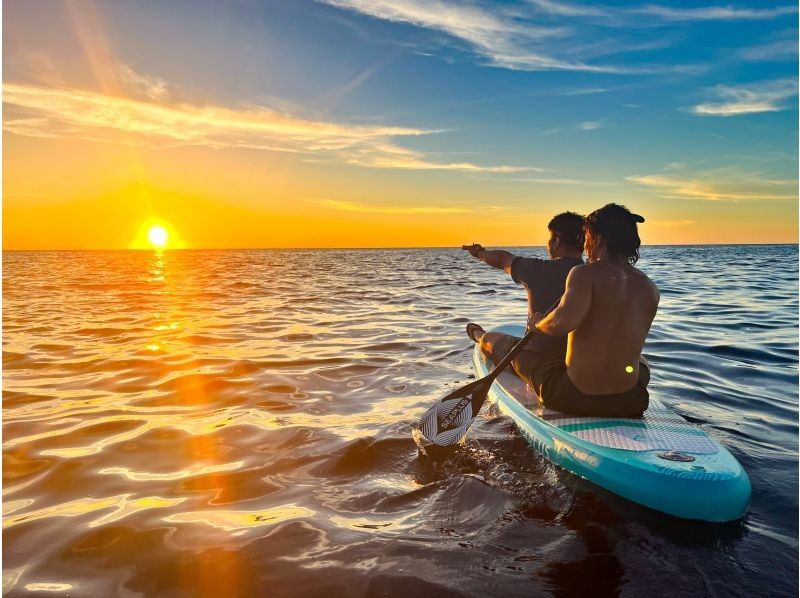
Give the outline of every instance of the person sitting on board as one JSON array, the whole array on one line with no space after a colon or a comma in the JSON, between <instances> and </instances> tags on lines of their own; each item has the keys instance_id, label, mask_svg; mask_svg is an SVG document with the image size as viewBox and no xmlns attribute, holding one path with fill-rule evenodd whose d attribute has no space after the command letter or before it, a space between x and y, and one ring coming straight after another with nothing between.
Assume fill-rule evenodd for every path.
<instances>
[{"instance_id":1,"label":"person sitting on board","mask_svg":"<svg viewBox=\"0 0 800 598\"><path fill-rule=\"evenodd\" d=\"M523 351L511 362L516 373L532 386L544 407L580 416L621 417L640 417L649 404L648 382L650 378L649 367L641 352L659 303L659 288L643 273L633 266L639 258L640 241L637 223L644 223L644 218L617 204L609 204L585 217L585 243L589 263L572 268L567 278L565 291L557 307L547 315L536 312L529 323L544 335L558 337L569 334L566 358L560 360L541 358L536 353ZM485 333L481 329L473 336L497 363L519 339L493 332Z\"/></svg>"},{"instance_id":2,"label":"person sitting on board","mask_svg":"<svg viewBox=\"0 0 800 598\"><path fill-rule=\"evenodd\" d=\"M505 250L488 250L477 244L461 247L475 257L496 268L505 270L515 282L526 287L528 299L528 321L530 322L535 313L544 311L556 302L563 293L568 272L575 266L582 264L584 219L581 215L571 212L564 212L553 217L548 224L550 237L547 243L548 260L518 256ZM563 360L566 352L566 336L560 338L537 334L525 348L526 352L536 352L550 358ZM483 329L472 323L467 326L467 334L475 341L474 333L483 334Z\"/></svg>"}]
</instances>

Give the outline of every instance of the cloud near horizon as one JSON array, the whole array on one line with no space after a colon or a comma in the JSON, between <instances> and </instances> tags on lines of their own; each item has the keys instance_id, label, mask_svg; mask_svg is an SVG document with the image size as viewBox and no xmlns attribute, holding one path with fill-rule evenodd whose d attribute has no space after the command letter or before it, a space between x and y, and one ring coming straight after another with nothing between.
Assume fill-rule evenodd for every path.
<instances>
[{"instance_id":1,"label":"cloud near horizon","mask_svg":"<svg viewBox=\"0 0 800 598\"><path fill-rule=\"evenodd\" d=\"M170 140L173 146L199 145L214 148L236 148L323 155L362 167L457 171L473 173L513 173L539 169L523 166L484 166L465 162L443 163L428 160L424 153L407 149L393 143L393 138L423 136L442 132L437 130L379 125L355 125L304 119L259 106L236 109L210 105L170 104L110 95L78 89L8 83L4 85L3 104L21 114L13 115L7 107L3 125L4 130L23 136L50 138L79 138L93 141L146 143L148 139ZM140 78L139 83L151 94L163 95L168 92L155 80Z\"/></svg>"},{"instance_id":2,"label":"cloud near horizon","mask_svg":"<svg viewBox=\"0 0 800 598\"><path fill-rule=\"evenodd\" d=\"M695 173L680 176L657 174L627 176L626 180L650 188L663 198L676 199L741 202L746 201L769 201L788 202L797 201L796 180L774 180L759 178L757 174L742 173L736 169L719 169L711 172Z\"/></svg>"},{"instance_id":3,"label":"cloud near horizon","mask_svg":"<svg viewBox=\"0 0 800 598\"><path fill-rule=\"evenodd\" d=\"M782 111L789 108L787 100L797 95L797 88L798 82L796 78L790 78L773 81L763 82L746 86L735 87L724 85L715 86L712 91L721 101L696 105L691 109L693 113L703 116L719 116L726 117L757 113Z\"/></svg>"},{"instance_id":4,"label":"cloud near horizon","mask_svg":"<svg viewBox=\"0 0 800 598\"><path fill-rule=\"evenodd\" d=\"M586 180L565 177L557 178L535 177L512 177L505 180L516 182L537 184L550 185L564 185L587 186L595 187L618 186L617 182L606 181Z\"/></svg>"}]
</instances>

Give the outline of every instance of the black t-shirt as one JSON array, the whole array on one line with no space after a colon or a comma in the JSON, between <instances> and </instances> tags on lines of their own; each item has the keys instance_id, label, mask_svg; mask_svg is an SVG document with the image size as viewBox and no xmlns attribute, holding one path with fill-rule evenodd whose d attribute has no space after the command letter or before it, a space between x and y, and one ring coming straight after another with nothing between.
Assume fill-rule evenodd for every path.
<instances>
[{"instance_id":1,"label":"black t-shirt","mask_svg":"<svg viewBox=\"0 0 800 598\"><path fill-rule=\"evenodd\" d=\"M525 286L528 296L529 313L539 312L543 313L550 309L553 305L563 294L568 273L573 267L583 264L583 260L578 258L564 257L553 260L544 260L536 258L518 257L512 262L511 275L514 281ZM558 359L564 359L566 352L566 337L553 337L543 334L536 334L525 348L536 351Z\"/></svg>"}]
</instances>

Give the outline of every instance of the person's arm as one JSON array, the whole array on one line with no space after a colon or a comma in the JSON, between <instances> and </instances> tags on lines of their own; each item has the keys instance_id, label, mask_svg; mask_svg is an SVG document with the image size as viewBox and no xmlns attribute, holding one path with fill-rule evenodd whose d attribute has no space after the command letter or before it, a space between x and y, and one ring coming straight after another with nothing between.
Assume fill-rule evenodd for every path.
<instances>
[{"instance_id":1,"label":"person's arm","mask_svg":"<svg viewBox=\"0 0 800 598\"><path fill-rule=\"evenodd\" d=\"M496 268L505 270L509 275L511 272L511 266L513 262L518 256L504 250L488 250L484 248L479 244L475 244L468 246L462 246L462 249L467 250L472 256L477 258L489 265Z\"/></svg>"},{"instance_id":2,"label":"person's arm","mask_svg":"<svg viewBox=\"0 0 800 598\"><path fill-rule=\"evenodd\" d=\"M536 329L550 336L565 336L577 328L588 313L591 304L592 288L592 283L590 275L585 266L576 266L568 274L564 292L558 306L551 312L536 322Z\"/></svg>"}]
</instances>

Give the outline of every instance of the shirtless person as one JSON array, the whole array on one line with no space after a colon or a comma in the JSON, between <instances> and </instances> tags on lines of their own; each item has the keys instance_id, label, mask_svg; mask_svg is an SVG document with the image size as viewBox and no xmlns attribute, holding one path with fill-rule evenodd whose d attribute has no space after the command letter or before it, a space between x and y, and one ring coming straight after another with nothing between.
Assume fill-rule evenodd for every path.
<instances>
[{"instance_id":1,"label":"shirtless person","mask_svg":"<svg viewBox=\"0 0 800 598\"><path fill-rule=\"evenodd\" d=\"M656 313L659 299L658 289L649 278L633 266L639 258L640 241L636 225L645 219L616 204L609 204L587 216L585 224L585 242L589 263L572 269L567 279L565 292L557 308L547 316L536 314L533 319L537 329L548 336L569 335L565 361L531 359L531 352L523 352L511 362L516 372L533 386L545 407L581 416L639 417L648 406L649 368L640 353ZM486 350L492 350L495 361L507 352L489 342L482 344Z\"/></svg>"},{"instance_id":2,"label":"shirtless person","mask_svg":"<svg viewBox=\"0 0 800 598\"><path fill-rule=\"evenodd\" d=\"M462 247L473 256L496 268L505 270L514 281L525 286L528 297L528 325L532 326L534 313L547 311L563 294L568 273L574 266L582 264L584 219L581 215L566 211L553 217L548 224L550 235L547 245L547 250L550 260L545 260L518 256L505 250L487 250L478 244ZM549 358L563 360L566 352L566 334L559 338L543 335L537 335L528 344L524 351L534 351ZM486 335L487 340L493 339L496 343L502 336L506 337L505 343L510 348L519 338L491 332ZM471 322L467 327L467 334L474 340L485 334L482 328Z\"/></svg>"}]
</instances>

